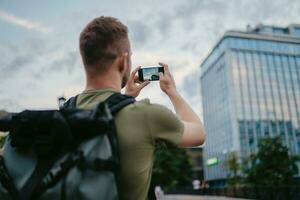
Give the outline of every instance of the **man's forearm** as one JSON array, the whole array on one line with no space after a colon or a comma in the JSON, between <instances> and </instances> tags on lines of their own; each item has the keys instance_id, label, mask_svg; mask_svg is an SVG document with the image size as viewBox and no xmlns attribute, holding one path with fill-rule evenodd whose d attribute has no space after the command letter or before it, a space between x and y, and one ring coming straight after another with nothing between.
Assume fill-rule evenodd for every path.
<instances>
[{"instance_id":1,"label":"man's forearm","mask_svg":"<svg viewBox=\"0 0 300 200\"><path fill-rule=\"evenodd\" d=\"M177 115L184 121L189 122L199 123L202 125L200 118L197 115L193 110L181 96L177 91L172 91L174 92L170 92L166 95L168 95L173 105Z\"/></svg>"},{"instance_id":2,"label":"man's forearm","mask_svg":"<svg viewBox=\"0 0 300 200\"><path fill-rule=\"evenodd\" d=\"M172 103L177 114L181 119L184 125L184 132L181 140L179 144L181 146L186 147L197 146L203 144L205 140L205 133L204 128L200 119L190 106L188 105L178 92L171 92L173 93L168 93L168 95Z\"/></svg>"}]
</instances>

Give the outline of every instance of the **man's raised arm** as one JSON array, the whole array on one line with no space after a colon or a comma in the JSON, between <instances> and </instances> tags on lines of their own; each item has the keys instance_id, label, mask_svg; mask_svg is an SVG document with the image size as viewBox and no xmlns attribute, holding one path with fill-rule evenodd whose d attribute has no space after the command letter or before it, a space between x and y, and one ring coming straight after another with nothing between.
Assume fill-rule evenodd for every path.
<instances>
[{"instance_id":1,"label":"man's raised arm","mask_svg":"<svg viewBox=\"0 0 300 200\"><path fill-rule=\"evenodd\" d=\"M198 146L203 144L205 140L205 133L204 128L200 119L197 115L181 96L178 92L176 88L175 82L171 74L167 65L163 63L158 63L164 67L164 73L160 73L160 86L163 92L165 92L169 97L173 105L177 115L179 116L182 121L184 125L184 130L182 138L179 144L180 146L189 147L194 146Z\"/></svg>"}]
</instances>

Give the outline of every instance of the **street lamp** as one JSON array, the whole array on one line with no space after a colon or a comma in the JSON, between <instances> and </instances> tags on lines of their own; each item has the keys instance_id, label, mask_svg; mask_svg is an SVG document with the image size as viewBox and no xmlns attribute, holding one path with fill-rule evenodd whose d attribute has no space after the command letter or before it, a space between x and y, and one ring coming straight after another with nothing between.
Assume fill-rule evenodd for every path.
<instances>
[{"instance_id":1,"label":"street lamp","mask_svg":"<svg viewBox=\"0 0 300 200\"><path fill-rule=\"evenodd\" d=\"M62 108L66 100L67 99L63 96L62 96L58 98L58 104L59 108Z\"/></svg>"}]
</instances>

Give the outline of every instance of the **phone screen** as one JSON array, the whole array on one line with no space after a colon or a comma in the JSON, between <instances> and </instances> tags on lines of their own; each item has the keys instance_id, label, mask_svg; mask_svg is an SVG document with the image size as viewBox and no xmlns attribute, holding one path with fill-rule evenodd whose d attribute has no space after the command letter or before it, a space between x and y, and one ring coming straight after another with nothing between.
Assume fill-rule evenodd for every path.
<instances>
[{"instance_id":1,"label":"phone screen","mask_svg":"<svg viewBox=\"0 0 300 200\"><path fill-rule=\"evenodd\" d=\"M163 67L145 67L147 68L143 68L139 69L138 74L140 82L141 81L147 81L145 80L154 81L158 81L159 79L159 72L163 72L164 74L164 70Z\"/></svg>"}]
</instances>

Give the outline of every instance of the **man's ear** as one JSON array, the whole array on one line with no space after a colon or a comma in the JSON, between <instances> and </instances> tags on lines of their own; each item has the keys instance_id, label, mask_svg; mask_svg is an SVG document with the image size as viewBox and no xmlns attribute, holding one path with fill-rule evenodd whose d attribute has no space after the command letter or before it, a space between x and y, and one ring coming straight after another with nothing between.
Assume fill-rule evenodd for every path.
<instances>
[{"instance_id":1,"label":"man's ear","mask_svg":"<svg viewBox=\"0 0 300 200\"><path fill-rule=\"evenodd\" d=\"M123 73L127 71L128 65L128 53L124 53L120 56L119 63L118 67L120 72Z\"/></svg>"}]
</instances>

